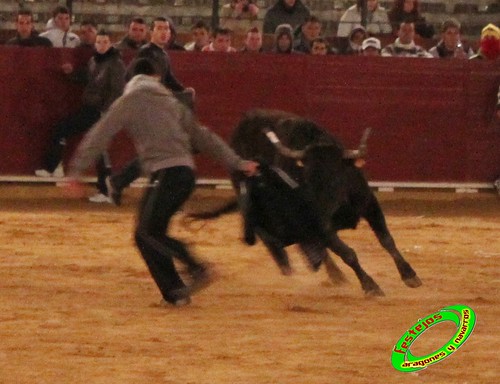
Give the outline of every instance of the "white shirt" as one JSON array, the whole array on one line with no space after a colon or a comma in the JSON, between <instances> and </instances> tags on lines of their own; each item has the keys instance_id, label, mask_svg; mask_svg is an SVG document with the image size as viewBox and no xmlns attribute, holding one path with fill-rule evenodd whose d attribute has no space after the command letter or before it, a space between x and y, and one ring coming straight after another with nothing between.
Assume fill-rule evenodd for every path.
<instances>
[{"instance_id":1,"label":"white shirt","mask_svg":"<svg viewBox=\"0 0 500 384\"><path fill-rule=\"evenodd\" d=\"M59 47L74 48L80 45L80 39L78 35L70 31L66 32L58 28L54 28L40 34L39 36L45 37L49 39L52 43L54 47Z\"/></svg>"}]
</instances>

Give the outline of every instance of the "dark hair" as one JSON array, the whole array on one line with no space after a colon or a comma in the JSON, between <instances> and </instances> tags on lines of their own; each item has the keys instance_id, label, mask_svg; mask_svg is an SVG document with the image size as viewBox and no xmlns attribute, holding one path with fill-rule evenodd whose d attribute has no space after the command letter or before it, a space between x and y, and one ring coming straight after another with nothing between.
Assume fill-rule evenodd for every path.
<instances>
[{"instance_id":1,"label":"dark hair","mask_svg":"<svg viewBox=\"0 0 500 384\"><path fill-rule=\"evenodd\" d=\"M461 25L459 21L453 18L449 18L444 21L443 22L441 25L441 33L447 32L446 31L450 28L456 28L460 31L461 29Z\"/></svg>"},{"instance_id":2,"label":"dark hair","mask_svg":"<svg viewBox=\"0 0 500 384\"><path fill-rule=\"evenodd\" d=\"M58 6L54 9L53 13L53 17L55 17L59 14L67 14L71 15L71 13L69 9L67 7L63 6Z\"/></svg>"},{"instance_id":3,"label":"dark hair","mask_svg":"<svg viewBox=\"0 0 500 384\"><path fill-rule=\"evenodd\" d=\"M97 33L96 35L99 36L106 36L110 37L110 32L108 32L108 31L104 29L100 29Z\"/></svg>"},{"instance_id":4,"label":"dark hair","mask_svg":"<svg viewBox=\"0 0 500 384\"><path fill-rule=\"evenodd\" d=\"M232 30L228 28L227 28L218 27L214 29L213 34L212 32L213 37L216 37L217 35L230 36L232 35Z\"/></svg>"},{"instance_id":5,"label":"dark hair","mask_svg":"<svg viewBox=\"0 0 500 384\"><path fill-rule=\"evenodd\" d=\"M137 16L132 18L129 24L131 24L133 22L139 24L145 24L145 20L141 17Z\"/></svg>"},{"instance_id":6,"label":"dark hair","mask_svg":"<svg viewBox=\"0 0 500 384\"><path fill-rule=\"evenodd\" d=\"M247 32L247 34L250 33L260 33L260 32L258 28L259 27L254 27L250 28Z\"/></svg>"},{"instance_id":7,"label":"dark hair","mask_svg":"<svg viewBox=\"0 0 500 384\"><path fill-rule=\"evenodd\" d=\"M94 20L90 19L83 19L80 24L81 26L88 25L89 25L97 29L98 27L97 23Z\"/></svg>"},{"instance_id":8,"label":"dark hair","mask_svg":"<svg viewBox=\"0 0 500 384\"><path fill-rule=\"evenodd\" d=\"M16 15L16 20L17 18L17 17L21 15L26 16L31 16L32 20L33 18L33 14L31 10L26 8L23 8L18 11Z\"/></svg>"},{"instance_id":9,"label":"dark hair","mask_svg":"<svg viewBox=\"0 0 500 384\"><path fill-rule=\"evenodd\" d=\"M147 75L151 76L160 74L157 67L152 60L145 58L140 58L135 61L133 65L132 72L133 76L141 74Z\"/></svg>"},{"instance_id":10,"label":"dark hair","mask_svg":"<svg viewBox=\"0 0 500 384\"><path fill-rule=\"evenodd\" d=\"M159 16L160 17L155 17L151 23L150 28L152 30L153 30L155 26L155 22L159 21L162 22L168 22L168 21L165 17Z\"/></svg>"},{"instance_id":11,"label":"dark hair","mask_svg":"<svg viewBox=\"0 0 500 384\"><path fill-rule=\"evenodd\" d=\"M198 20L191 28L191 32L192 31L195 29L205 29L207 31L211 30L210 29L208 25L202 20Z\"/></svg>"}]
</instances>

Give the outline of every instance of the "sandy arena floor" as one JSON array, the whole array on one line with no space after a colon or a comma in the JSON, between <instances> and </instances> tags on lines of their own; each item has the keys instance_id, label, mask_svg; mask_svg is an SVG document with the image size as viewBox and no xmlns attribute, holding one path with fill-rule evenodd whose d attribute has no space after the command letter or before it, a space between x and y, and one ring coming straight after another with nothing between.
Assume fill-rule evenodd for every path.
<instances>
[{"instance_id":1,"label":"sandy arena floor","mask_svg":"<svg viewBox=\"0 0 500 384\"><path fill-rule=\"evenodd\" d=\"M302 257L293 246L289 249L296 273L289 277L281 276L261 242L251 248L241 242L240 217L234 213L214 220L193 222L180 213L172 224L172 233L190 244L195 253L215 264L219 277L214 284L193 298L192 306L178 308L159 307L160 295L133 243L132 232L139 189L127 190L123 207L98 206L82 201L68 200L57 187L3 185L0 191L0 383L93 383L242 384L423 383L499 383L500 315L500 200L493 194L462 195L451 193L402 192L378 194L399 248L423 281L423 287L412 289L403 284L391 259L378 244L365 223L358 230L342 232L342 237L357 251L361 263L387 294L381 298L365 298L353 272L337 258L340 267L348 277L349 284L333 287L323 269L314 274L308 270ZM477 325L469 340L452 356L417 373L397 372L391 365L391 352L398 339L420 318L453 304L466 304L477 312ZM447 321L431 329L411 347L415 355L427 354L444 344L457 329ZM185 210L193 210L218 203L230 192L199 189Z\"/></svg>"}]
</instances>

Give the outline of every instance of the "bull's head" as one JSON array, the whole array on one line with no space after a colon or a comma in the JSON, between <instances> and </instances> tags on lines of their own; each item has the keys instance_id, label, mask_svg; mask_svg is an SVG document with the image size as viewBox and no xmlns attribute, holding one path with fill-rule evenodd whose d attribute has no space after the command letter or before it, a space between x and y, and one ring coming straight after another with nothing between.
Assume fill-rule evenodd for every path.
<instances>
[{"instance_id":1,"label":"bull's head","mask_svg":"<svg viewBox=\"0 0 500 384\"><path fill-rule=\"evenodd\" d=\"M291 149L284 145L274 132L268 128L264 128L263 131L270 141L275 147L278 152L283 156L291 158L297 160L302 160L305 156L308 150L309 150L313 147L324 146L332 146L332 144L328 143L311 144L300 150L295 150ZM371 132L371 128L367 128L364 132L359 145L358 149L350 150L344 150L343 158L357 160L366 157L367 151L367 141L369 136Z\"/></svg>"}]
</instances>

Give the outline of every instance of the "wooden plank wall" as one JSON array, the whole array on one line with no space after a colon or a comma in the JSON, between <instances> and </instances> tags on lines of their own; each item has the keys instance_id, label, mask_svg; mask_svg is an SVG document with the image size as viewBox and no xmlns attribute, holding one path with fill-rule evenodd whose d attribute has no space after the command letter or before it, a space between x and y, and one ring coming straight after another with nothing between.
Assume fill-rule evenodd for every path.
<instances>
[{"instance_id":1,"label":"wooden plank wall","mask_svg":"<svg viewBox=\"0 0 500 384\"><path fill-rule=\"evenodd\" d=\"M197 112L201 120L228 140L233 129L245 111L254 108L276 108L291 111L315 120L336 134L349 146L355 147L364 129L369 126L374 129L369 142L369 155L366 171L372 181L444 182L490 182L500 175L500 128L493 118L500 77L499 63L454 60L345 57L319 57L300 55L292 56L170 52L175 74L185 85L194 87L197 92ZM31 175L39 165L54 123L79 107L81 87L68 82L60 72L60 63L69 60L78 65L86 62L91 52L82 50L0 47L0 79L2 86L0 136L0 175ZM111 155L116 168L134 156L133 148L125 135L120 135L113 143ZM199 176L211 178L226 177L224 169L203 156L198 156ZM69 151L77 144L77 138L70 142Z\"/></svg>"}]
</instances>

